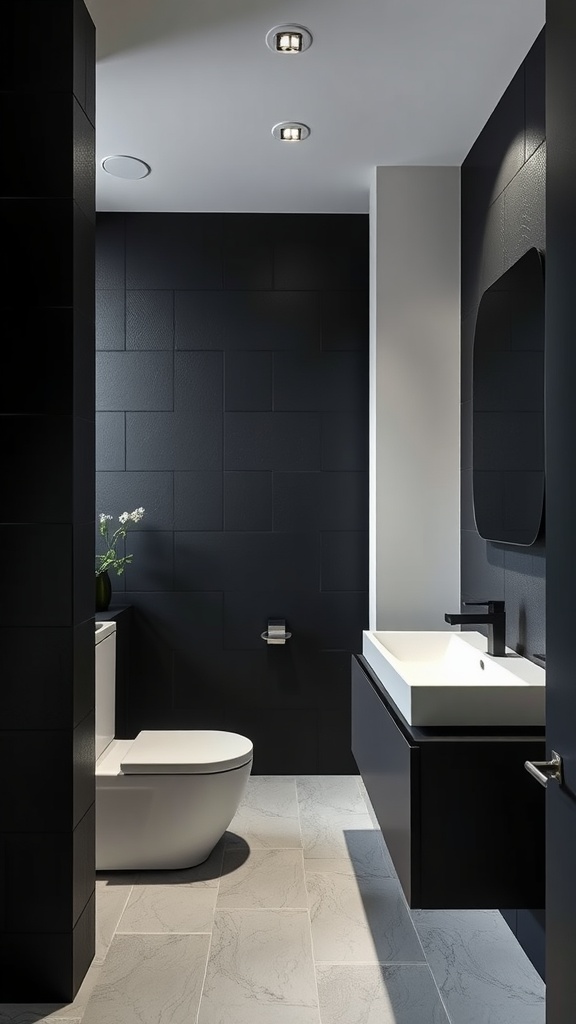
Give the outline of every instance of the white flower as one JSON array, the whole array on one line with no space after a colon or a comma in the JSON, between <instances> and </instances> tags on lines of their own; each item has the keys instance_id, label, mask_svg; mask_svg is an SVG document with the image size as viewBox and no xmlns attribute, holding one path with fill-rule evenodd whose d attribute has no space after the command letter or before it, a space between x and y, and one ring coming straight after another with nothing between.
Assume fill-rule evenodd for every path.
<instances>
[{"instance_id":1,"label":"white flower","mask_svg":"<svg viewBox=\"0 0 576 1024\"><path fill-rule=\"evenodd\" d=\"M123 525L130 517L129 513L128 512L124 512L117 518L119 518L119 522Z\"/></svg>"},{"instance_id":2,"label":"white flower","mask_svg":"<svg viewBox=\"0 0 576 1024\"><path fill-rule=\"evenodd\" d=\"M99 518L100 523L103 523L109 520L112 520L112 515L108 515L106 514L100 513Z\"/></svg>"},{"instance_id":3,"label":"white flower","mask_svg":"<svg viewBox=\"0 0 576 1024\"><path fill-rule=\"evenodd\" d=\"M136 509L130 514L129 518L134 522L138 522L143 518L145 509L142 507Z\"/></svg>"}]
</instances>

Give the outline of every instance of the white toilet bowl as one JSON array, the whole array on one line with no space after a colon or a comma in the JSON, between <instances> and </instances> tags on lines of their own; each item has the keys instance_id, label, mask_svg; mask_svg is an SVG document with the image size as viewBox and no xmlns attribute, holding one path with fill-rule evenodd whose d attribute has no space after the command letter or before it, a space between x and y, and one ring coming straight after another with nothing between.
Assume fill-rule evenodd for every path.
<instances>
[{"instance_id":1,"label":"white toilet bowl","mask_svg":"<svg viewBox=\"0 0 576 1024\"><path fill-rule=\"evenodd\" d=\"M116 622L97 622L95 632L96 656L96 870L178 869L197 865L206 859L234 817L251 771L253 752L252 742L244 736L226 731L208 730L141 731L134 739L115 739L115 658Z\"/></svg>"},{"instance_id":2,"label":"white toilet bowl","mask_svg":"<svg viewBox=\"0 0 576 1024\"><path fill-rule=\"evenodd\" d=\"M191 867L205 860L226 830L236 812L249 777L252 763L252 742L245 737L227 731L141 731L135 740L113 740L98 759L96 767L96 870L171 869Z\"/></svg>"}]
</instances>

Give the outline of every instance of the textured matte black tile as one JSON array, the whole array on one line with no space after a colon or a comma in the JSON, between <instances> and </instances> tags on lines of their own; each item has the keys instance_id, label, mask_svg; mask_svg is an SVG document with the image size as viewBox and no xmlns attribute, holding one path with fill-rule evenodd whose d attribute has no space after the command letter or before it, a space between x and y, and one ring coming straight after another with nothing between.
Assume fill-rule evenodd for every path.
<instances>
[{"instance_id":1,"label":"textured matte black tile","mask_svg":"<svg viewBox=\"0 0 576 1024\"><path fill-rule=\"evenodd\" d=\"M82 313L84 317L92 320L94 316L95 300L95 277L94 222L86 216L78 204L74 203L73 210L73 237L70 252L72 263L73 303L75 311Z\"/></svg>"},{"instance_id":2,"label":"textured matte black tile","mask_svg":"<svg viewBox=\"0 0 576 1024\"><path fill-rule=\"evenodd\" d=\"M223 476L224 482L224 526L227 531L267 531L272 529L272 474L267 472L225 472Z\"/></svg>"},{"instance_id":3,"label":"textured matte black tile","mask_svg":"<svg viewBox=\"0 0 576 1024\"><path fill-rule=\"evenodd\" d=\"M317 628L318 638L323 648L333 650L343 650L354 653L362 653L362 631L368 628L368 592L365 590L357 592L323 592L320 596L320 613Z\"/></svg>"},{"instance_id":4,"label":"textured matte black tile","mask_svg":"<svg viewBox=\"0 0 576 1024\"><path fill-rule=\"evenodd\" d=\"M225 440L225 470L251 471L256 470L314 470L319 468L320 458L320 419L318 414L307 412L302 413L280 412L231 412L224 415Z\"/></svg>"},{"instance_id":5,"label":"textured matte black tile","mask_svg":"<svg viewBox=\"0 0 576 1024\"><path fill-rule=\"evenodd\" d=\"M368 401L368 366L366 356L361 352L283 353L274 354L274 410L302 410L349 411L366 408Z\"/></svg>"},{"instance_id":6,"label":"textured matte black tile","mask_svg":"<svg viewBox=\"0 0 576 1024\"><path fill-rule=\"evenodd\" d=\"M5 593L0 603L0 611L3 626L67 626L71 624L72 606L72 529L70 525L52 524L27 525L0 525L0 533L6 577L11 580L10 591ZM46 573L45 567L52 564L57 555L58 573Z\"/></svg>"},{"instance_id":7,"label":"textured matte black tile","mask_svg":"<svg viewBox=\"0 0 576 1024\"><path fill-rule=\"evenodd\" d=\"M61 522L70 520L73 511L72 500L74 425L73 417L57 416L11 416L0 416L0 468L3 480L10 484L4 491L1 514L3 521L8 523Z\"/></svg>"},{"instance_id":8,"label":"textured matte black tile","mask_svg":"<svg viewBox=\"0 0 576 1024\"><path fill-rule=\"evenodd\" d=\"M273 406L272 399L272 353L252 351L240 352L229 351L225 355L225 410L248 411L271 410Z\"/></svg>"},{"instance_id":9,"label":"textured matte black tile","mask_svg":"<svg viewBox=\"0 0 576 1024\"><path fill-rule=\"evenodd\" d=\"M95 397L94 323L77 308L72 311L73 329L72 347L73 345L72 370L73 411L75 415L94 421ZM62 338L62 360L65 352L66 338ZM65 371L61 372L66 380Z\"/></svg>"},{"instance_id":10,"label":"textured matte black tile","mask_svg":"<svg viewBox=\"0 0 576 1024\"><path fill-rule=\"evenodd\" d=\"M29 834L6 834L0 851L0 875L2 882L0 893L0 904L3 908L2 931L31 932L47 935L52 932L65 932L73 927L72 900L73 865L72 848L72 837L70 832L55 833L41 832ZM50 884L45 884L48 876Z\"/></svg>"},{"instance_id":11,"label":"textured matte black tile","mask_svg":"<svg viewBox=\"0 0 576 1024\"><path fill-rule=\"evenodd\" d=\"M318 635L320 598L318 590L288 590L273 586L268 590L257 591L248 589L235 591L227 591L224 596L224 647L230 651L261 651L265 643L260 636L267 628L269 619L285 619L287 630L293 634L289 642L291 650L297 649L304 650L308 656L322 644L322 638ZM270 647L271 654L279 653Z\"/></svg>"},{"instance_id":12,"label":"textured matte black tile","mask_svg":"<svg viewBox=\"0 0 576 1024\"><path fill-rule=\"evenodd\" d=\"M368 215L308 215L295 215L275 222L274 255L274 285L276 289L312 290L362 287L366 285L368 270Z\"/></svg>"},{"instance_id":13,"label":"textured matte black tile","mask_svg":"<svg viewBox=\"0 0 576 1024\"><path fill-rule=\"evenodd\" d=\"M75 417L73 421L72 483L72 522L77 523L93 522L94 518L95 486L95 426L94 419L91 420Z\"/></svg>"},{"instance_id":14,"label":"textured matte black tile","mask_svg":"<svg viewBox=\"0 0 576 1024\"><path fill-rule=\"evenodd\" d=\"M172 529L174 518L172 472L132 472L101 472L97 474L97 490L96 509L97 513L111 514L114 518L110 525L111 533L119 526L118 519L119 515L126 511L131 512L137 508L143 507L145 511L144 517L139 522L130 524L128 537L131 537L133 532Z\"/></svg>"},{"instance_id":15,"label":"textured matte black tile","mask_svg":"<svg viewBox=\"0 0 576 1024\"><path fill-rule=\"evenodd\" d=\"M320 472L294 473L282 473L278 472L273 474L273 527L276 532L304 532L319 530L320 518Z\"/></svg>"},{"instance_id":16,"label":"textured matte black tile","mask_svg":"<svg viewBox=\"0 0 576 1024\"><path fill-rule=\"evenodd\" d=\"M75 828L95 801L95 712L93 709L74 729L72 735L72 744L71 759L73 766L73 778L72 823Z\"/></svg>"},{"instance_id":17,"label":"textured matte black tile","mask_svg":"<svg viewBox=\"0 0 576 1024\"><path fill-rule=\"evenodd\" d=\"M126 214L126 284L128 289L181 289L185 288L218 289L222 288L222 218L220 214L144 213Z\"/></svg>"},{"instance_id":18,"label":"textured matte black tile","mask_svg":"<svg viewBox=\"0 0 576 1024\"><path fill-rule=\"evenodd\" d=\"M332 531L322 533L321 538L322 555L321 566L321 590L326 591L356 591L366 589L368 585L368 536L366 531Z\"/></svg>"},{"instance_id":19,"label":"textured matte black tile","mask_svg":"<svg viewBox=\"0 0 576 1024\"><path fill-rule=\"evenodd\" d=\"M73 84L75 96L92 123L95 124L95 78L96 56L96 33L94 24L86 7L83 3L75 3L73 11Z\"/></svg>"},{"instance_id":20,"label":"textured matte black tile","mask_svg":"<svg viewBox=\"0 0 576 1024\"><path fill-rule=\"evenodd\" d=\"M72 631L68 628L52 629L44 627L28 628L3 627L0 651L0 677L4 681L0 693L0 719L6 729L58 729L73 728L94 706L94 634L92 622L86 622Z\"/></svg>"},{"instance_id":21,"label":"textured matte black tile","mask_svg":"<svg viewBox=\"0 0 576 1024\"><path fill-rule=\"evenodd\" d=\"M174 345L174 301L173 292L168 290L128 290L126 294L126 348L137 350L172 350Z\"/></svg>"},{"instance_id":22,"label":"textured matte black tile","mask_svg":"<svg viewBox=\"0 0 576 1024\"><path fill-rule=\"evenodd\" d=\"M484 222L482 244L482 257L479 284L480 295L500 277L506 268L505 256L506 238L505 215L506 189L489 207Z\"/></svg>"},{"instance_id":23,"label":"textured matte black tile","mask_svg":"<svg viewBox=\"0 0 576 1024\"><path fill-rule=\"evenodd\" d=\"M125 469L125 416L123 412L98 412L96 416L96 471L121 471Z\"/></svg>"},{"instance_id":24,"label":"textured matte black tile","mask_svg":"<svg viewBox=\"0 0 576 1024\"><path fill-rule=\"evenodd\" d=\"M95 181L96 171L95 148L95 133L93 124L77 101L73 99L72 112L72 136L73 174L73 194L75 202L94 228L95 222ZM62 161L60 156L60 167Z\"/></svg>"},{"instance_id":25,"label":"textured matte black tile","mask_svg":"<svg viewBox=\"0 0 576 1024\"><path fill-rule=\"evenodd\" d=\"M74 328L73 313L72 309L39 309L16 308L2 310L4 344L9 347L12 367L10 373L5 372L0 375L0 407L3 413L63 414L72 412L73 401L72 380L74 357ZM46 337L58 337L59 359L55 361L53 350L46 343ZM30 365L34 366L34 373L30 373Z\"/></svg>"},{"instance_id":26,"label":"textured matte black tile","mask_svg":"<svg viewBox=\"0 0 576 1024\"><path fill-rule=\"evenodd\" d=\"M95 584L94 579L95 557L94 532L95 528L94 517L90 521L74 524L72 532L72 625L78 626L94 615L95 595Z\"/></svg>"},{"instance_id":27,"label":"textured matte black tile","mask_svg":"<svg viewBox=\"0 0 576 1024\"><path fill-rule=\"evenodd\" d=\"M174 398L173 393L173 360L170 352L101 352L96 354L96 410L101 411L128 410L135 411L172 410Z\"/></svg>"},{"instance_id":28,"label":"textured matte black tile","mask_svg":"<svg viewBox=\"0 0 576 1024\"><path fill-rule=\"evenodd\" d=\"M95 802L93 802L75 828L72 835L73 874L72 881L72 922L76 924L89 904L94 898L95 884Z\"/></svg>"},{"instance_id":29,"label":"textured matte black tile","mask_svg":"<svg viewBox=\"0 0 576 1024\"><path fill-rule=\"evenodd\" d=\"M218 471L200 471L196 472L177 472L174 476L174 529L179 530L192 530L215 531L221 530L223 525L223 492L222 473Z\"/></svg>"},{"instance_id":30,"label":"textured matte black tile","mask_svg":"<svg viewBox=\"0 0 576 1024\"><path fill-rule=\"evenodd\" d=\"M247 214L227 214L223 220L223 285L226 290L243 289L258 290L271 289L273 285L273 264L272 219L269 215Z\"/></svg>"},{"instance_id":31,"label":"textured matte black tile","mask_svg":"<svg viewBox=\"0 0 576 1024\"><path fill-rule=\"evenodd\" d=\"M531 549L508 548L504 549L504 590L507 616L506 643L522 655L530 659L546 651L546 593L545 580L540 571L542 567L539 560L534 557Z\"/></svg>"},{"instance_id":32,"label":"textured matte black tile","mask_svg":"<svg viewBox=\"0 0 576 1024\"><path fill-rule=\"evenodd\" d=\"M94 27L83 3L55 4L53 9L41 0L23 0L9 9L5 17L0 66L2 70L0 81L2 90L21 92L39 90L43 97L48 92L69 92L74 88L82 102L86 102L86 66L90 57L89 32L94 33Z\"/></svg>"},{"instance_id":33,"label":"textured matte black tile","mask_svg":"<svg viewBox=\"0 0 576 1024\"><path fill-rule=\"evenodd\" d=\"M253 742L254 756L252 771L254 775L269 774L316 774L318 770L318 736L317 713L311 709L268 709L243 711L240 707L228 711L227 718L229 730L246 736ZM297 737L297 748L295 751L295 737Z\"/></svg>"},{"instance_id":34,"label":"textured matte black tile","mask_svg":"<svg viewBox=\"0 0 576 1024\"><path fill-rule=\"evenodd\" d=\"M124 574L124 583L126 590L133 592L149 591L156 592L166 592L171 590L173 585L173 533L156 530L150 531L143 530L126 539L126 552L133 554L133 561L128 565Z\"/></svg>"},{"instance_id":35,"label":"textured matte black tile","mask_svg":"<svg viewBox=\"0 0 576 1024\"><path fill-rule=\"evenodd\" d=\"M351 749L351 719L350 710L344 711L339 711L329 707L323 707L318 711L319 723L318 727L319 751L318 773L323 774L335 774L358 775L359 771Z\"/></svg>"},{"instance_id":36,"label":"textured matte black tile","mask_svg":"<svg viewBox=\"0 0 576 1024\"><path fill-rule=\"evenodd\" d=\"M468 469L461 472L461 530L475 530L476 526L475 522L473 501L472 470Z\"/></svg>"},{"instance_id":37,"label":"textured matte black tile","mask_svg":"<svg viewBox=\"0 0 576 1024\"><path fill-rule=\"evenodd\" d=\"M214 471L222 468L222 417L220 413L203 409L179 415L159 412L142 413L128 412L126 416L127 442L126 446L127 470L209 470Z\"/></svg>"},{"instance_id":38,"label":"textured matte black tile","mask_svg":"<svg viewBox=\"0 0 576 1024\"><path fill-rule=\"evenodd\" d=\"M368 422L365 413L333 412L327 412L322 415L321 469L325 471L366 471L368 466Z\"/></svg>"},{"instance_id":39,"label":"textured matte black tile","mask_svg":"<svg viewBox=\"0 0 576 1024\"><path fill-rule=\"evenodd\" d=\"M238 533L175 533L175 589L204 590L262 590L278 587L295 590L318 587L319 571L318 539L313 535L304 534Z\"/></svg>"},{"instance_id":40,"label":"textured matte black tile","mask_svg":"<svg viewBox=\"0 0 576 1024\"><path fill-rule=\"evenodd\" d=\"M368 530L368 474L359 472L325 472L320 475L320 529L325 530Z\"/></svg>"},{"instance_id":41,"label":"textured matte black tile","mask_svg":"<svg viewBox=\"0 0 576 1024\"><path fill-rule=\"evenodd\" d=\"M470 314L464 317L461 322L461 399L462 403L472 401L473 358L474 342L477 312L475 308Z\"/></svg>"},{"instance_id":42,"label":"textured matte black tile","mask_svg":"<svg viewBox=\"0 0 576 1024\"><path fill-rule=\"evenodd\" d=\"M356 350L367 351L369 338L369 299L367 289L343 290L327 291L321 293L321 324L322 346L323 351L346 350Z\"/></svg>"},{"instance_id":43,"label":"textured matte black tile","mask_svg":"<svg viewBox=\"0 0 576 1024\"><path fill-rule=\"evenodd\" d=\"M473 404L471 400L462 402L461 407L461 470L472 470L473 463L472 458L472 422Z\"/></svg>"},{"instance_id":44,"label":"textured matte black tile","mask_svg":"<svg viewBox=\"0 0 576 1024\"><path fill-rule=\"evenodd\" d=\"M175 297L175 336L177 349L251 350L291 350L320 348L320 314L319 297L316 293L257 291L231 291L223 292L177 291Z\"/></svg>"},{"instance_id":45,"label":"textured matte black tile","mask_svg":"<svg viewBox=\"0 0 576 1024\"><path fill-rule=\"evenodd\" d=\"M545 213L546 197L546 147L543 143L532 155L505 191L504 200L505 236L506 240L504 253L506 269L519 259L530 247L535 246L543 251L546 245Z\"/></svg>"},{"instance_id":46,"label":"textured matte black tile","mask_svg":"<svg viewBox=\"0 0 576 1024\"><path fill-rule=\"evenodd\" d=\"M482 539L476 531L462 531L461 564L461 586L463 599L470 600L504 600L504 554L502 548Z\"/></svg>"},{"instance_id":47,"label":"textured matte black tile","mask_svg":"<svg viewBox=\"0 0 576 1024\"><path fill-rule=\"evenodd\" d=\"M96 305L95 328L96 350L125 350L125 302L123 289L101 289L96 292Z\"/></svg>"},{"instance_id":48,"label":"textured matte black tile","mask_svg":"<svg viewBox=\"0 0 576 1024\"><path fill-rule=\"evenodd\" d=\"M71 831L73 824L73 767L72 763L73 735L72 730L40 730L12 731L2 730L0 734L0 765L6 777L10 777L13 783L5 792L3 800L3 827L6 832ZM18 772L14 771L14 764L18 764Z\"/></svg>"},{"instance_id":49,"label":"textured matte black tile","mask_svg":"<svg viewBox=\"0 0 576 1024\"><path fill-rule=\"evenodd\" d=\"M546 112L545 93L545 29L543 29L537 38L526 58L524 66L525 78L525 111L526 123L525 156L527 160L531 155L545 139Z\"/></svg>"},{"instance_id":50,"label":"textured matte black tile","mask_svg":"<svg viewBox=\"0 0 576 1024\"><path fill-rule=\"evenodd\" d=\"M135 671L131 673L130 692L127 704L137 706L139 701L138 688L140 679L156 679L170 700L169 687L173 653L186 655L190 650L217 650L223 647L223 593L215 591L205 592L176 591L165 593L138 593L126 591L125 600L134 607L133 631L134 639L131 649L135 658Z\"/></svg>"},{"instance_id":51,"label":"textured matte black tile","mask_svg":"<svg viewBox=\"0 0 576 1024\"><path fill-rule=\"evenodd\" d=\"M177 352L174 357L174 408L177 413L195 413L205 410L221 412L223 404L223 355L218 352Z\"/></svg>"},{"instance_id":52,"label":"textured matte black tile","mask_svg":"<svg viewBox=\"0 0 576 1024\"><path fill-rule=\"evenodd\" d=\"M125 289L125 221L124 214L98 212L96 216L96 289L101 290L108 290Z\"/></svg>"},{"instance_id":53,"label":"textured matte black tile","mask_svg":"<svg viewBox=\"0 0 576 1024\"><path fill-rule=\"evenodd\" d=\"M81 216L71 199L19 199L1 199L4 251L10 253L10 259L5 265L0 296L1 305L6 308L22 305L26 307L59 306L72 306L77 299L82 275L76 275L74 235L75 220Z\"/></svg>"}]
</instances>

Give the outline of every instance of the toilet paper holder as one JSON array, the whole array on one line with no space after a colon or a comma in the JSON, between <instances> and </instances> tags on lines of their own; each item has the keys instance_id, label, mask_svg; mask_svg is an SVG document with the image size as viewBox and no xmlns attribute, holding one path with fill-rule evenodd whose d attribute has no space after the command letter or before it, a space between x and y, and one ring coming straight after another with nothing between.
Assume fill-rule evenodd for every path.
<instances>
[{"instance_id":1,"label":"toilet paper holder","mask_svg":"<svg viewBox=\"0 0 576 1024\"><path fill-rule=\"evenodd\" d=\"M270 619L268 622L268 629L261 633L261 637L268 644L284 644L286 640L292 636L291 632L286 630L286 622L282 619Z\"/></svg>"}]
</instances>

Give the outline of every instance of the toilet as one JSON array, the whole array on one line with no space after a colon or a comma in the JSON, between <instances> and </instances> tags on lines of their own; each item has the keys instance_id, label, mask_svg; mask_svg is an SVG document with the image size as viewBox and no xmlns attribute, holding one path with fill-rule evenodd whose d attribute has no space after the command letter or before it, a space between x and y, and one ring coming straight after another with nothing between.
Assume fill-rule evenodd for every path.
<instances>
[{"instance_id":1,"label":"toilet","mask_svg":"<svg viewBox=\"0 0 576 1024\"><path fill-rule=\"evenodd\" d=\"M219 730L143 730L132 740L114 738L116 622L96 623L96 870L162 870L192 867L205 861L234 817L250 775L253 755L253 743L243 735Z\"/></svg>"}]
</instances>

